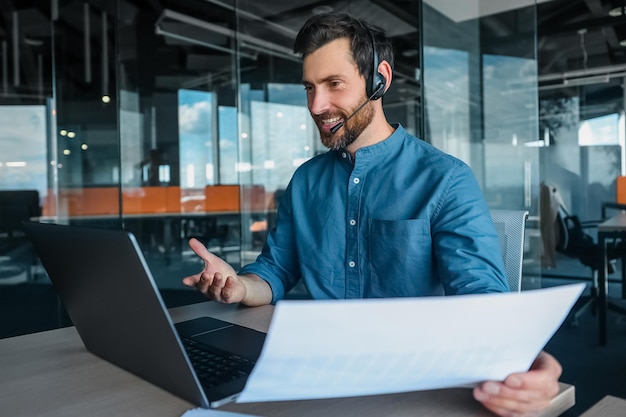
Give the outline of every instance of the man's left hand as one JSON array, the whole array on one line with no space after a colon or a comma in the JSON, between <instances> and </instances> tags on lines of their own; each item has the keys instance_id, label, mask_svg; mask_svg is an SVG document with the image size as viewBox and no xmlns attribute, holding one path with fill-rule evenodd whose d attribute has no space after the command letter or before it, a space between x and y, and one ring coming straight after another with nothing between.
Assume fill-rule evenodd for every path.
<instances>
[{"instance_id":1,"label":"man's left hand","mask_svg":"<svg viewBox=\"0 0 626 417\"><path fill-rule=\"evenodd\" d=\"M534 361L529 371L509 375L503 382L493 381L487 381L474 388L473 394L475 399L479 401L488 409L502 417L531 417L536 416L550 405L551 400L559 391L559 385L558 381L562 372L562 367L554 357L545 352L541 352Z\"/></svg>"}]
</instances>

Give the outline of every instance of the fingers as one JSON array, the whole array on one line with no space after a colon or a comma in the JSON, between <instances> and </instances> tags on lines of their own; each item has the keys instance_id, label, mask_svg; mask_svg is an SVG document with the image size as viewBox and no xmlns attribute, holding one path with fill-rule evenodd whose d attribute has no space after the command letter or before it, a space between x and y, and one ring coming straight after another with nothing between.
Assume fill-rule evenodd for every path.
<instances>
[{"instance_id":1,"label":"fingers","mask_svg":"<svg viewBox=\"0 0 626 417\"><path fill-rule=\"evenodd\" d=\"M208 251L204 244L192 237L189 241L189 245L192 250L205 262L205 270L212 265L220 265L225 262L220 258L214 254Z\"/></svg>"},{"instance_id":2,"label":"fingers","mask_svg":"<svg viewBox=\"0 0 626 417\"><path fill-rule=\"evenodd\" d=\"M186 286L191 287L195 287L200 278L200 275L202 274L196 274L184 278L182 279L182 283Z\"/></svg>"},{"instance_id":3,"label":"fingers","mask_svg":"<svg viewBox=\"0 0 626 417\"><path fill-rule=\"evenodd\" d=\"M201 258L206 261L210 259L211 255L211 254L207 249L204 244L203 244L195 238L191 238L189 241L189 245L192 250Z\"/></svg>"},{"instance_id":4,"label":"fingers","mask_svg":"<svg viewBox=\"0 0 626 417\"><path fill-rule=\"evenodd\" d=\"M534 416L549 406L552 396L540 389L524 389L520 386L516 388L512 388L505 383L493 381L488 381L475 388L473 393L476 400L482 402L485 407L497 414L504 417L529 417Z\"/></svg>"},{"instance_id":5,"label":"fingers","mask_svg":"<svg viewBox=\"0 0 626 417\"><path fill-rule=\"evenodd\" d=\"M231 266L222 259L216 255L208 251L208 249L201 242L194 238L189 239L189 245L192 250L204 261L205 265L203 272L209 271L211 270L215 272L219 271L223 274L228 276L235 273Z\"/></svg>"},{"instance_id":6,"label":"fingers","mask_svg":"<svg viewBox=\"0 0 626 417\"><path fill-rule=\"evenodd\" d=\"M528 372L515 373L508 376L503 382L489 381L483 383L476 387L473 392L475 399L483 403L486 408L503 417L529 417L534 416L549 406L553 397L559 392L559 378L562 372L562 368L558 361L551 355L545 352L540 352Z\"/></svg>"},{"instance_id":7,"label":"fingers","mask_svg":"<svg viewBox=\"0 0 626 417\"><path fill-rule=\"evenodd\" d=\"M500 416L509 417L529 417L534 416L549 406L552 398L559 392L558 379L553 373L543 370L510 375L504 382L488 381L475 388L473 393L476 400L482 402L484 406Z\"/></svg>"},{"instance_id":8,"label":"fingers","mask_svg":"<svg viewBox=\"0 0 626 417\"><path fill-rule=\"evenodd\" d=\"M199 291L204 294L210 299L216 301L224 303L240 302L237 291L237 278L232 276L225 277L220 272L210 273L205 271L205 272L184 278L183 283L188 286L194 287Z\"/></svg>"},{"instance_id":9,"label":"fingers","mask_svg":"<svg viewBox=\"0 0 626 417\"><path fill-rule=\"evenodd\" d=\"M218 271L214 274L203 273L201 277L200 286L199 288L201 292L205 293L213 300L221 302L224 302L222 295L222 291L225 286L226 280Z\"/></svg>"},{"instance_id":10,"label":"fingers","mask_svg":"<svg viewBox=\"0 0 626 417\"><path fill-rule=\"evenodd\" d=\"M536 408L520 410L517 406L512 406L512 404L505 404L501 406L492 404L487 404L483 403L484 406L495 414L504 417L535 417L540 415L543 409L549 405L549 403L545 407L540 409Z\"/></svg>"},{"instance_id":11,"label":"fingers","mask_svg":"<svg viewBox=\"0 0 626 417\"><path fill-rule=\"evenodd\" d=\"M223 287L223 283L222 276L219 272L214 273L210 273L206 271L198 274L198 279L195 284L195 287L201 292L206 295L211 299L219 301L221 290Z\"/></svg>"},{"instance_id":12,"label":"fingers","mask_svg":"<svg viewBox=\"0 0 626 417\"><path fill-rule=\"evenodd\" d=\"M202 243L193 237L189 242L189 246L204 262L204 268L200 273L183 278L183 284L190 287L194 287L210 299L218 302L227 303L240 302L247 292L245 284L240 279L233 268L222 259L208 251Z\"/></svg>"},{"instance_id":13,"label":"fingers","mask_svg":"<svg viewBox=\"0 0 626 417\"><path fill-rule=\"evenodd\" d=\"M558 394L559 389L558 377L560 373L556 375L547 371L531 371L519 374L513 374L506 378L500 389L500 395L504 397L516 398L520 401L526 401L526 402L547 400L548 401Z\"/></svg>"}]
</instances>

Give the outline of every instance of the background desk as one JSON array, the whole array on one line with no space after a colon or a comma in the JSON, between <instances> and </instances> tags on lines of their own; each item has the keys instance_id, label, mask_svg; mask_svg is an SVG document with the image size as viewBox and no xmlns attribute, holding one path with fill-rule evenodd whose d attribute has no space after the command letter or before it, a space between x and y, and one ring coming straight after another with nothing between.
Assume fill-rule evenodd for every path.
<instances>
[{"instance_id":1,"label":"background desk","mask_svg":"<svg viewBox=\"0 0 626 417\"><path fill-rule=\"evenodd\" d=\"M178 212L130 213L118 213L64 216L42 216L30 218L30 221L88 227L115 228L120 228L123 223L125 229L134 233L138 240L143 250L149 251L153 245L161 245L163 250L186 248L186 242L191 237L199 238L205 245L209 246L211 251L223 257L225 252L239 251L242 241L241 228L247 229L251 232L260 232L264 235L267 231L267 222L269 217L275 217L277 210L270 209L259 211L200 211ZM256 222L255 228L264 223L265 227L260 230L253 230L251 225Z\"/></svg>"},{"instance_id":2,"label":"background desk","mask_svg":"<svg viewBox=\"0 0 626 417\"><path fill-rule=\"evenodd\" d=\"M599 311L598 315L599 321L599 343L604 346L607 342L607 312L609 309L623 314L626 314L626 310L619 306L609 304L608 299L608 270L607 247L607 240L612 239L624 239L626 236L626 211L620 211L619 213L602 223L598 225L598 244L600 248L602 261L598 277L598 287ZM626 285L624 281L626 277L622 276L622 286ZM624 293L624 287L621 292Z\"/></svg>"},{"instance_id":3,"label":"background desk","mask_svg":"<svg viewBox=\"0 0 626 417\"><path fill-rule=\"evenodd\" d=\"M583 414L579 417L622 417L626 416L626 400L621 398L616 397L607 395L602 400L597 403Z\"/></svg>"},{"instance_id":4,"label":"background desk","mask_svg":"<svg viewBox=\"0 0 626 417\"><path fill-rule=\"evenodd\" d=\"M21 416L123 416L178 417L194 406L96 357L85 350L74 328L70 327L56 330L0 340L0 408L2 415L14 417ZM266 416L305 417L309 416L342 417L355 417L380 416L393 417L406 416L487 417L492 415L472 398L471 391L467 389L451 389L353 398L225 405L220 410ZM250 308L208 302L172 309L171 313L175 322L206 315L241 324L262 331L267 331L273 308L269 306ZM574 387L563 384L560 393L554 400L552 406L543 416L557 416L574 405Z\"/></svg>"}]
</instances>

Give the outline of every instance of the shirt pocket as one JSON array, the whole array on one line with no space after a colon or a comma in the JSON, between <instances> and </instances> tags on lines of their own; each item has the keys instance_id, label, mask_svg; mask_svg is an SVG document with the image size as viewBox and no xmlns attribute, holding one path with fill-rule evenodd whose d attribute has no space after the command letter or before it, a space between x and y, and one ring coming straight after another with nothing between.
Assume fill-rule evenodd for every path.
<instances>
[{"instance_id":1,"label":"shirt pocket","mask_svg":"<svg viewBox=\"0 0 626 417\"><path fill-rule=\"evenodd\" d=\"M429 221L425 219L395 220L384 220L370 219L367 238L368 246L367 258L370 266L370 281L364 283L364 297L382 297L430 295L440 292L437 288L441 285L434 279L432 254L432 241Z\"/></svg>"}]
</instances>

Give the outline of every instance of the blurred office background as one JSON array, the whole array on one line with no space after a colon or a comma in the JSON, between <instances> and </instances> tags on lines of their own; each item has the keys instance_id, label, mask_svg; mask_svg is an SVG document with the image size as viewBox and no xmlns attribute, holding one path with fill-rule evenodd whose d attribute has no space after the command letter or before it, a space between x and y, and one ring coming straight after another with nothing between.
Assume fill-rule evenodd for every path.
<instances>
[{"instance_id":1,"label":"blurred office background","mask_svg":"<svg viewBox=\"0 0 626 417\"><path fill-rule=\"evenodd\" d=\"M550 269L542 265L539 200L540 183L545 182L559 189L568 211L587 221L600 218L602 202L615 202L615 179L625 172L626 3L612 0L375 0L341 1L275 0L0 0L0 338L66 326L69 322L19 225L22 220L126 229L136 234L168 307L201 301L202 297L181 285L181 278L202 268L185 243L194 236L236 267L255 258L273 224L277 202L293 171L307 159L325 151L309 116L301 81L301 60L290 51L300 25L313 14L334 10L348 12L383 27L394 42L396 61L393 84L383 100L389 121L401 123L407 130L471 165L492 209L525 209L530 212L525 247L523 289L589 279L591 271L577 260L561 256ZM595 332L568 329L574 339L596 350ZM620 326L609 337L625 340ZM307 296L300 287L290 297Z\"/></svg>"}]
</instances>

